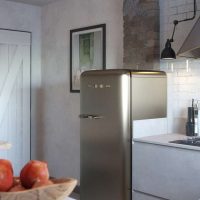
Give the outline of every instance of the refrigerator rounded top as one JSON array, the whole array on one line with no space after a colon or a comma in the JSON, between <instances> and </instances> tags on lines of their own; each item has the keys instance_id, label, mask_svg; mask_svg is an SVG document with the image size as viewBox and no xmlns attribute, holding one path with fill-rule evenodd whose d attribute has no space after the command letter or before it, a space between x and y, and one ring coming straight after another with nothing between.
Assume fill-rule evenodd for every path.
<instances>
[{"instance_id":1,"label":"refrigerator rounded top","mask_svg":"<svg viewBox=\"0 0 200 200\"><path fill-rule=\"evenodd\" d=\"M160 75L158 76L164 75L165 77L166 73L164 71L152 70L138 70L122 69L108 69L104 70L94 70L84 71L81 75L82 77L90 75L119 75L123 74L138 75Z\"/></svg>"}]
</instances>

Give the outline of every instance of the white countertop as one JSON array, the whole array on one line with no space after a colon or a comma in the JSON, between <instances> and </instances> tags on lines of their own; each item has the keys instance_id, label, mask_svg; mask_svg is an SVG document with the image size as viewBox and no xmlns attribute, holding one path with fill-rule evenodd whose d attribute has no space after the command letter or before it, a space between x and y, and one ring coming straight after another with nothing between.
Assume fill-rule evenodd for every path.
<instances>
[{"instance_id":1,"label":"white countertop","mask_svg":"<svg viewBox=\"0 0 200 200\"><path fill-rule=\"evenodd\" d=\"M173 147L186 149L195 150L199 150L200 152L200 147L196 146L186 145L181 144L169 143L169 141L180 140L188 139L186 135L178 134L173 133L175 134L173 134L164 134L151 136L138 138L133 139L133 142L141 142L145 143L161 145Z\"/></svg>"}]
</instances>

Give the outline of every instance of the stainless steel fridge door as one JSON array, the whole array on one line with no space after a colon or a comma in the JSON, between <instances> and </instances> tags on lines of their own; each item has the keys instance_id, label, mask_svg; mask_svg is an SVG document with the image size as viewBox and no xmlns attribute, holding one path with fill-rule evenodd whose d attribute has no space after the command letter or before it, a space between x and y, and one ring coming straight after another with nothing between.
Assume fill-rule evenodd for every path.
<instances>
[{"instance_id":1,"label":"stainless steel fridge door","mask_svg":"<svg viewBox=\"0 0 200 200\"><path fill-rule=\"evenodd\" d=\"M93 71L82 74L81 79L81 112L80 119L81 133L80 137L81 141L81 178L80 182L81 194L81 200L131 200L131 147L130 118L130 72L123 70L114 71Z\"/></svg>"}]
</instances>

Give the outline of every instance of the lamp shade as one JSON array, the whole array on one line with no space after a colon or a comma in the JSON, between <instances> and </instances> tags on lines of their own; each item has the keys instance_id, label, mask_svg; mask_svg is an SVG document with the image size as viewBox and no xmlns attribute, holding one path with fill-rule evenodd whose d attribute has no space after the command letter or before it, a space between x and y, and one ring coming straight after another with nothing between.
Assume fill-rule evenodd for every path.
<instances>
[{"instance_id":1,"label":"lamp shade","mask_svg":"<svg viewBox=\"0 0 200 200\"><path fill-rule=\"evenodd\" d=\"M161 59L176 59L176 55L175 52L171 47L171 43L169 39L167 39L167 41L165 45L165 48L163 50L161 54Z\"/></svg>"}]
</instances>

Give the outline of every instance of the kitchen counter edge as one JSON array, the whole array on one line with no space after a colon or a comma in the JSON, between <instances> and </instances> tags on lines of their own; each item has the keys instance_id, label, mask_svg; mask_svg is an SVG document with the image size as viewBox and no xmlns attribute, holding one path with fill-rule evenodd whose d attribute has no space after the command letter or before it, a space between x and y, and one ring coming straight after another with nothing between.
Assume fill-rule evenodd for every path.
<instances>
[{"instance_id":1,"label":"kitchen counter edge","mask_svg":"<svg viewBox=\"0 0 200 200\"><path fill-rule=\"evenodd\" d=\"M138 138L133 138L133 145L135 141L136 142L145 143L151 144L165 146L177 148L181 148L184 149L200 151L200 147L196 146L186 145L181 144L169 143L170 141L179 140L184 140L188 138L186 135L180 134L173 133L169 134L163 134L150 136Z\"/></svg>"}]
</instances>

